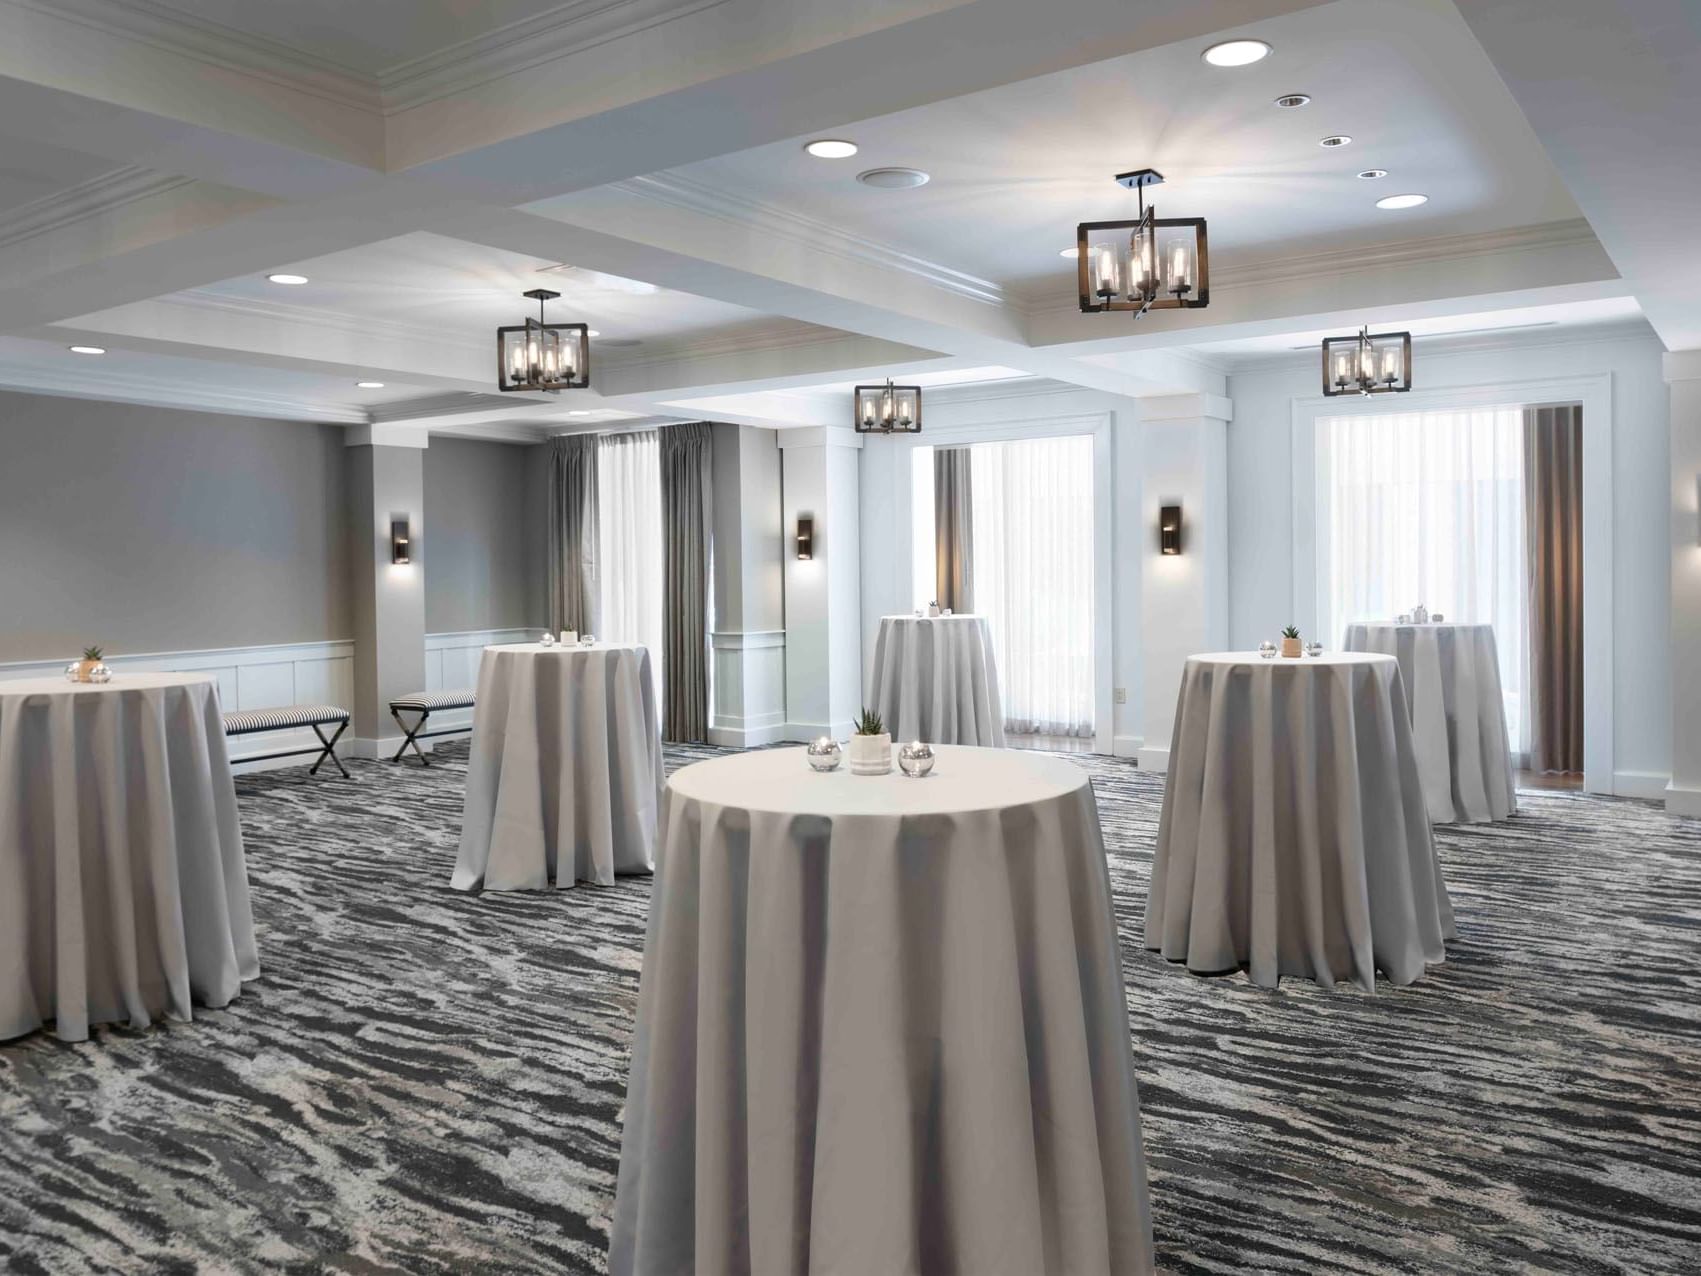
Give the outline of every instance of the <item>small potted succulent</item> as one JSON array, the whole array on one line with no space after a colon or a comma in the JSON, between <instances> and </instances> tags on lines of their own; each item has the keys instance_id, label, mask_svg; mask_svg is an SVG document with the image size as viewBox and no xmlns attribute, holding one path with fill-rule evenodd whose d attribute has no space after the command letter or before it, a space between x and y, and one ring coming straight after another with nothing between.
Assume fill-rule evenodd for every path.
<instances>
[{"instance_id":1,"label":"small potted succulent","mask_svg":"<svg viewBox=\"0 0 1701 1276\"><path fill-rule=\"evenodd\" d=\"M1283 658L1300 658L1303 654L1303 649L1300 633L1296 626L1290 625L1282 629L1280 653Z\"/></svg>"},{"instance_id":2,"label":"small potted succulent","mask_svg":"<svg viewBox=\"0 0 1701 1276\"><path fill-rule=\"evenodd\" d=\"M84 649L83 658L70 666L67 670L67 678L72 681L86 683L100 683L110 680L110 671L104 663L102 649L98 646L89 646Z\"/></svg>"},{"instance_id":3,"label":"small potted succulent","mask_svg":"<svg viewBox=\"0 0 1701 1276\"><path fill-rule=\"evenodd\" d=\"M886 730L881 715L870 709L865 708L855 727L855 732L849 742L849 761L852 774L871 775L886 774L891 770L892 762L891 736Z\"/></svg>"}]
</instances>

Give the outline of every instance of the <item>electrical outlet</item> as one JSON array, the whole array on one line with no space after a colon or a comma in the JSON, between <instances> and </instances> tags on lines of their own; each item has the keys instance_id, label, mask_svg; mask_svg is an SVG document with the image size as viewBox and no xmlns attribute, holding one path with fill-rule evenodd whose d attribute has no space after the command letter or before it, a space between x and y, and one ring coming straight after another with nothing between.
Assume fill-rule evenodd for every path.
<instances>
[{"instance_id":1,"label":"electrical outlet","mask_svg":"<svg viewBox=\"0 0 1701 1276\"><path fill-rule=\"evenodd\" d=\"M1126 689L1121 687L1116 687L1113 693L1114 703L1119 704L1125 704L1127 701L1127 696Z\"/></svg>"}]
</instances>

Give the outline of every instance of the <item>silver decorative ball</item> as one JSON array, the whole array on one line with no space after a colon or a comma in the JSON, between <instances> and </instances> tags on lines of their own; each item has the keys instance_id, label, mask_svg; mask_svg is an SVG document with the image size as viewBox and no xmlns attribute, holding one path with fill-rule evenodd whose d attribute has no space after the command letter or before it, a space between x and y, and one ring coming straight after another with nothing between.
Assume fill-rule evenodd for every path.
<instances>
[{"instance_id":1,"label":"silver decorative ball","mask_svg":"<svg viewBox=\"0 0 1701 1276\"><path fill-rule=\"evenodd\" d=\"M593 634L586 633L580 635L578 642L581 647L589 647L595 644L596 639Z\"/></svg>"},{"instance_id":2,"label":"silver decorative ball","mask_svg":"<svg viewBox=\"0 0 1701 1276\"><path fill-rule=\"evenodd\" d=\"M1273 642L1266 640L1261 643L1258 649L1258 653L1262 659L1272 659L1276 656L1277 648Z\"/></svg>"},{"instance_id":3,"label":"silver decorative ball","mask_svg":"<svg viewBox=\"0 0 1701 1276\"><path fill-rule=\"evenodd\" d=\"M934 767L936 756L930 745L923 742L918 741L905 745L900 749L898 757L899 766L903 773L912 778L922 778L928 775Z\"/></svg>"},{"instance_id":4,"label":"silver decorative ball","mask_svg":"<svg viewBox=\"0 0 1701 1276\"><path fill-rule=\"evenodd\" d=\"M89 683L102 684L110 682L113 673L105 663L96 663L89 671L88 678Z\"/></svg>"},{"instance_id":5,"label":"silver decorative ball","mask_svg":"<svg viewBox=\"0 0 1701 1276\"><path fill-rule=\"evenodd\" d=\"M812 769L818 772L830 772L838 769L842 759L842 750L838 742L830 737L822 736L805 747L808 761Z\"/></svg>"},{"instance_id":6,"label":"silver decorative ball","mask_svg":"<svg viewBox=\"0 0 1701 1276\"><path fill-rule=\"evenodd\" d=\"M1323 647L1321 643L1317 641L1313 641L1306 646L1305 653L1308 657L1319 657L1323 652Z\"/></svg>"},{"instance_id":7,"label":"silver decorative ball","mask_svg":"<svg viewBox=\"0 0 1701 1276\"><path fill-rule=\"evenodd\" d=\"M544 647L551 647L555 645L557 641L555 635L551 632L545 631L540 638L540 644Z\"/></svg>"},{"instance_id":8,"label":"silver decorative ball","mask_svg":"<svg viewBox=\"0 0 1701 1276\"><path fill-rule=\"evenodd\" d=\"M81 677L80 662L73 661L65 669L65 677L67 681L74 682L81 682Z\"/></svg>"},{"instance_id":9,"label":"silver decorative ball","mask_svg":"<svg viewBox=\"0 0 1701 1276\"><path fill-rule=\"evenodd\" d=\"M1444 622L1444 615L1438 612L1431 615L1431 621L1438 624Z\"/></svg>"}]
</instances>

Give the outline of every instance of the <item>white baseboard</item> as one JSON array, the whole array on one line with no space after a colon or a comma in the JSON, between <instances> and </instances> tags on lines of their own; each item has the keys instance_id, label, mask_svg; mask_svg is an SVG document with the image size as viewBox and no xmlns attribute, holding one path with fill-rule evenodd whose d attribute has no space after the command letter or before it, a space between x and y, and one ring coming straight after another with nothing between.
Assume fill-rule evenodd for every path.
<instances>
[{"instance_id":1,"label":"white baseboard","mask_svg":"<svg viewBox=\"0 0 1701 1276\"><path fill-rule=\"evenodd\" d=\"M1112 755L1117 757L1132 758L1137 758L1144 746L1144 741L1143 737L1129 735L1114 735L1112 742Z\"/></svg>"},{"instance_id":2,"label":"white baseboard","mask_svg":"<svg viewBox=\"0 0 1701 1276\"><path fill-rule=\"evenodd\" d=\"M787 740L787 726L783 722L759 727L711 726L708 732L709 742L717 746L736 748L752 748Z\"/></svg>"},{"instance_id":3,"label":"white baseboard","mask_svg":"<svg viewBox=\"0 0 1701 1276\"><path fill-rule=\"evenodd\" d=\"M1137 764L1140 768L1160 772L1167 772L1170 751L1168 747L1158 748L1139 747L1135 754Z\"/></svg>"},{"instance_id":4,"label":"white baseboard","mask_svg":"<svg viewBox=\"0 0 1701 1276\"><path fill-rule=\"evenodd\" d=\"M1674 783L1668 783L1663 794L1668 813L1683 816L1701 816L1701 789L1679 786Z\"/></svg>"},{"instance_id":5,"label":"white baseboard","mask_svg":"<svg viewBox=\"0 0 1701 1276\"><path fill-rule=\"evenodd\" d=\"M1672 779L1668 773L1619 771L1613 774L1613 795L1655 800L1665 800Z\"/></svg>"}]
</instances>

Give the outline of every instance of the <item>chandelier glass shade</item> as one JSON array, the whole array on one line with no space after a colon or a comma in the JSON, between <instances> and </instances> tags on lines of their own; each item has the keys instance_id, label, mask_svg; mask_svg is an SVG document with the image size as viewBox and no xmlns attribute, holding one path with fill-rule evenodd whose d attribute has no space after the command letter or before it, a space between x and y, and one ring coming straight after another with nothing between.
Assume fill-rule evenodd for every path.
<instances>
[{"instance_id":1,"label":"chandelier glass shade","mask_svg":"<svg viewBox=\"0 0 1701 1276\"><path fill-rule=\"evenodd\" d=\"M533 289L522 295L538 301L538 319L527 318L523 324L499 327L497 331L499 383L500 391L541 391L554 393L564 389L581 389L589 386L589 326L583 323L545 324L543 317L544 303L558 297L559 293L543 289Z\"/></svg>"},{"instance_id":2,"label":"chandelier glass shade","mask_svg":"<svg viewBox=\"0 0 1701 1276\"><path fill-rule=\"evenodd\" d=\"M860 433L919 433L921 429L921 388L917 386L898 386L889 380L882 385L857 385L854 394L855 432Z\"/></svg>"},{"instance_id":3,"label":"chandelier glass shade","mask_svg":"<svg viewBox=\"0 0 1701 1276\"><path fill-rule=\"evenodd\" d=\"M1412 390L1411 333L1407 332L1369 333L1366 327L1356 335L1326 338L1321 342L1323 393L1328 397L1406 392Z\"/></svg>"},{"instance_id":4,"label":"chandelier glass shade","mask_svg":"<svg viewBox=\"0 0 1701 1276\"><path fill-rule=\"evenodd\" d=\"M1117 176L1118 183L1140 194L1140 216L1135 220L1080 223L1077 228L1077 261L1080 309L1084 312L1129 311L1137 317L1152 309L1200 308L1209 304L1209 271L1206 221L1201 218L1158 218L1144 203L1144 189L1163 182L1163 175L1148 169Z\"/></svg>"}]
</instances>

